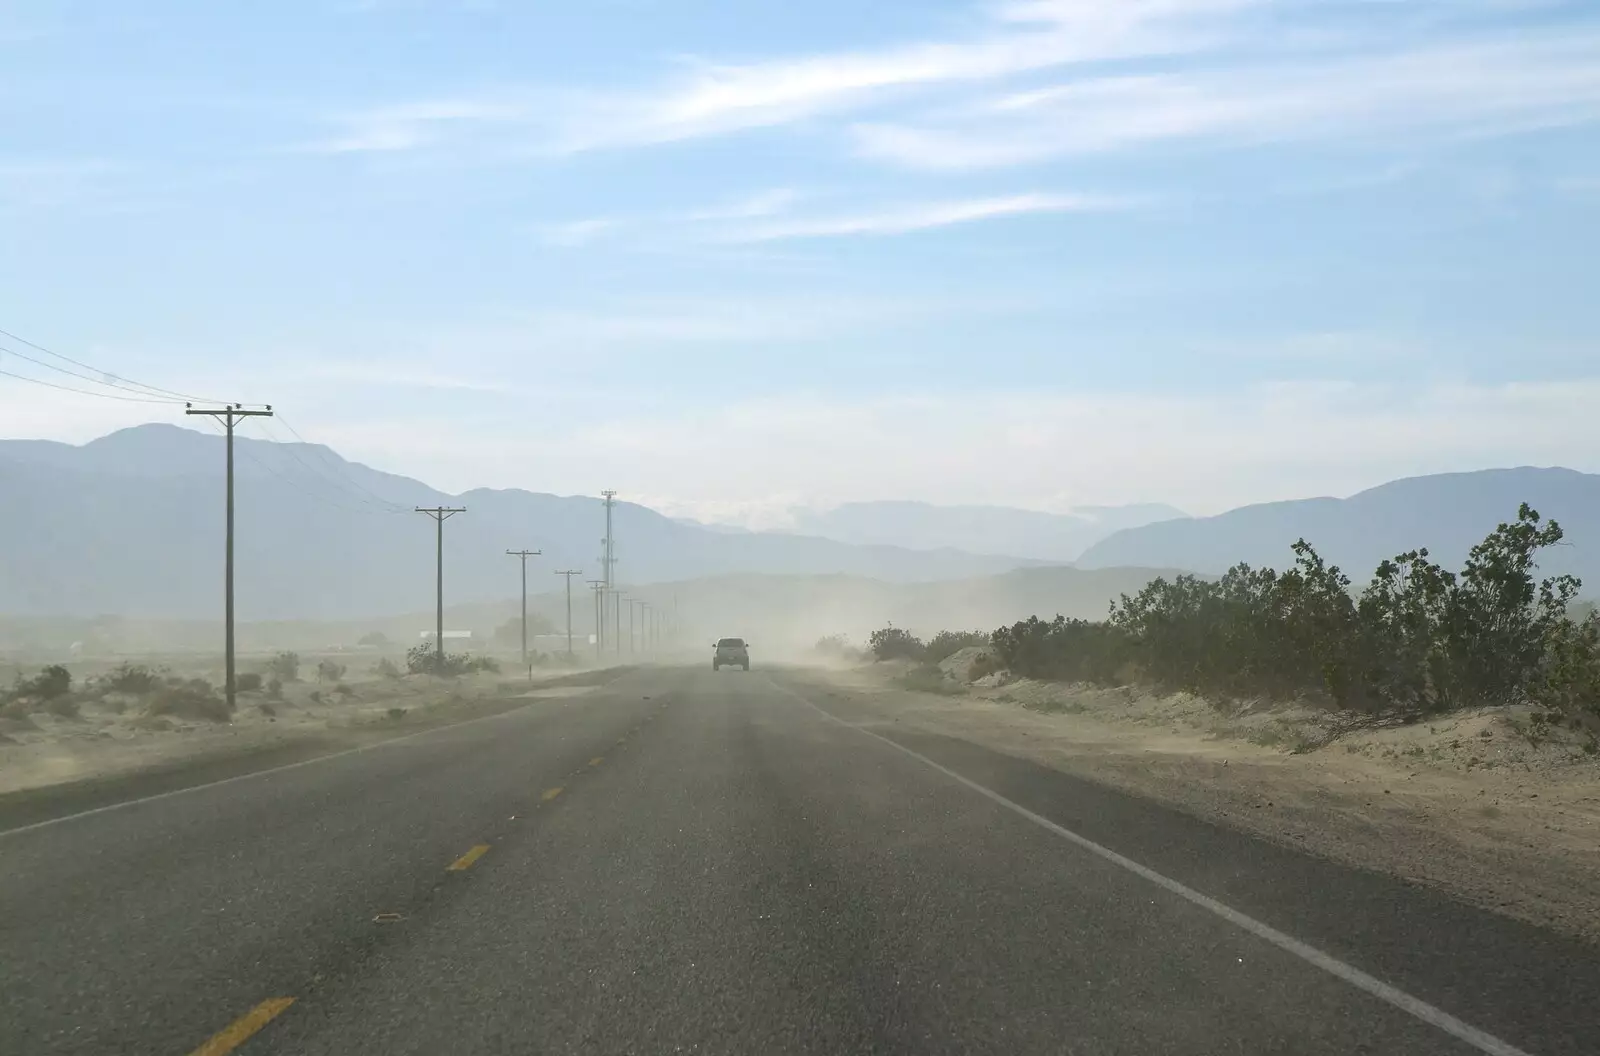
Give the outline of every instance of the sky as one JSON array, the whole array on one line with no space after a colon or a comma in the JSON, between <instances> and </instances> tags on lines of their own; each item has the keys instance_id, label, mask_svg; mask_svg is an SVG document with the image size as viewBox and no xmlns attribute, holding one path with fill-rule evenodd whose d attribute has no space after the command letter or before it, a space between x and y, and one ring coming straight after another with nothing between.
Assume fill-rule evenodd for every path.
<instances>
[{"instance_id":1,"label":"sky","mask_svg":"<svg viewBox=\"0 0 1600 1056\"><path fill-rule=\"evenodd\" d=\"M781 524L789 507L888 497L1040 508L1161 501L1201 514L1259 501L1352 491L1413 474L1531 463L1600 472L1600 299L1594 265L1600 214L1600 6L1557 0L810 0L539 0L283 0L255 3L0 0L0 328L94 368L80 380L18 356L65 363L0 336L0 435L81 442L140 421L184 422L181 404L133 402L101 373L185 394L274 405L283 417L243 428L328 444L347 457L454 491L486 486L590 495L606 487L671 513L759 526Z\"/></svg>"}]
</instances>

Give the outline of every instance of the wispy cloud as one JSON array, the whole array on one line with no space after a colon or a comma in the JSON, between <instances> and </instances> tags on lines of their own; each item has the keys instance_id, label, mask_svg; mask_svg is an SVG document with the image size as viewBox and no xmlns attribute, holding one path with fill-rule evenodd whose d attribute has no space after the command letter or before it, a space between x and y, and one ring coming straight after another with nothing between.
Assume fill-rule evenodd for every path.
<instances>
[{"instance_id":1,"label":"wispy cloud","mask_svg":"<svg viewBox=\"0 0 1600 1056\"><path fill-rule=\"evenodd\" d=\"M338 115L329 122L342 130L332 136L309 144L304 148L311 151L334 154L409 150L436 143L452 128L490 124L512 124L526 117L525 106L514 101L464 98L443 99L376 108Z\"/></svg>"},{"instance_id":2,"label":"wispy cloud","mask_svg":"<svg viewBox=\"0 0 1600 1056\"><path fill-rule=\"evenodd\" d=\"M1038 192L1004 196L892 206L879 211L836 216L804 217L730 229L721 235L725 241L751 242L860 235L896 235L992 219L1034 214L1102 211L1126 207L1128 200L1102 196Z\"/></svg>"},{"instance_id":3,"label":"wispy cloud","mask_svg":"<svg viewBox=\"0 0 1600 1056\"><path fill-rule=\"evenodd\" d=\"M1169 141L1263 142L1434 131L1461 136L1600 120L1600 29L1431 47L1385 55L1342 56L1287 65L1261 65L1170 73L1088 78L993 97L917 121L861 123L853 130L860 151L866 156L924 168L968 168L1020 164L1068 154L1100 152Z\"/></svg>"},{"instance_id":4,"label":"wispy cloud","mask_svg":"<svg viewBox=\"0 0 1600 1056\"><path fill-rule=\"evenodd\" d=\"M678 140L793 122L820 114L874 105L910 91L946 85L989 81L1072 64L1185 53L1216 43L1228 30L1204 18L1257 5L1261 0L1121 0L1115 3L1087 3L1080 0L1035 0L992 7L971 39L912 43L875 50L826 53L743 64L704 64L684 81L631 95L592 97L559 136L557 147L568 151Z\"/></svg>"}]
</instances>

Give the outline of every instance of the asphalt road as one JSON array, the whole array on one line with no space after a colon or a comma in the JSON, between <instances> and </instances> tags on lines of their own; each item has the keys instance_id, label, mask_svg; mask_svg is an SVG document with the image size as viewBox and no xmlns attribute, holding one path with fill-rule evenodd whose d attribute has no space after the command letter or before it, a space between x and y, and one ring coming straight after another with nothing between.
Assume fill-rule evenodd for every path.
<instances>
[{"instance_id":1,"label":"asphalt road","mask_svg":"<svg viewBox=\"0 0 1600 1056\"><path fill-rule=\"evenodd\" d=\"M339 755L91 812L39 819L0 835L0 1051L8 1054L693 1053L1492 1053L1600 1053L1600 952L1395 880L1325 863L970 744L912 733L792 671L638 670L598 689Z\"/></svg>"}]
</instances>

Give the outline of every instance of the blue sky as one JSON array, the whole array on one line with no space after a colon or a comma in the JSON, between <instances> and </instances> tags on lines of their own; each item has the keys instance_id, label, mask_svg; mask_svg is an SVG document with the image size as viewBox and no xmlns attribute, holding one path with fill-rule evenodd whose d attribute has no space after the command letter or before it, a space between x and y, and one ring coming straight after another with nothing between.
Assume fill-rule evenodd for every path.
<instances>
[{"instance_id":1,"label":"blue sky","mask_svg":"<svg viewBox=\"0 0 1600 1056\"><path fill-rule=\"evenodd\" d=\"M301 432L355 458L457 490L483 485L588 493L606 485L678 513L773 524L787 505L891 496L1042 507L1158 499L1207 513L1244 502L1353 490L1409 473L1531 462L1600 471L1600 305L1593 266L1600 227L1600 12L1592 4L1537 0L995 0L991 3L419 0L287 0L273 4L0 0L0 327L102 368L166 388L278 405ZM0 377L0 434L83 440L137 420L178 420L171 408L75 396ZM47 373L0 350L0 368L47 379Z\"/></svg>"}]
</instances>

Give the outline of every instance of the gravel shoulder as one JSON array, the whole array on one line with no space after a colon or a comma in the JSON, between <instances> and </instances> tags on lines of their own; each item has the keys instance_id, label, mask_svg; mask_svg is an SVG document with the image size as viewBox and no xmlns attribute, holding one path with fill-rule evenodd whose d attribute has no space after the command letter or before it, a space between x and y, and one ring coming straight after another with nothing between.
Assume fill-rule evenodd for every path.
<instances>
[{"instance_id":1,"label":"gravel shoulder","mask_svg":"<svg viewBox=\"0 0 1600 1056\"><path fill-rule=\"evenodd\" d=\"M966 740L1081 776L1334 860L1389 873L1448 892L1460 899L1600 944L1600 762L1577 737L1543 729L1517 709L1460 713L1420 725L1350 729L1325 712L1292 706L1246 705L1227 713L1199 698L1019 681L972 685L947 677L932 692L906 688L906 667L886 664L816 671L816 677L887 721Z\"/></svg>"}]
</instances>

